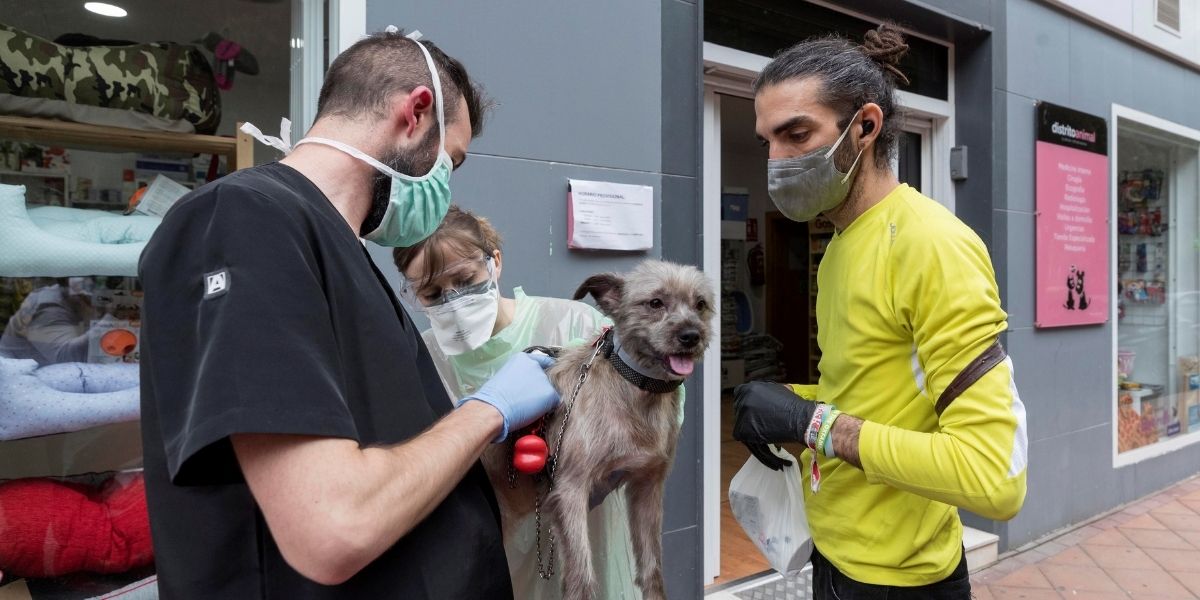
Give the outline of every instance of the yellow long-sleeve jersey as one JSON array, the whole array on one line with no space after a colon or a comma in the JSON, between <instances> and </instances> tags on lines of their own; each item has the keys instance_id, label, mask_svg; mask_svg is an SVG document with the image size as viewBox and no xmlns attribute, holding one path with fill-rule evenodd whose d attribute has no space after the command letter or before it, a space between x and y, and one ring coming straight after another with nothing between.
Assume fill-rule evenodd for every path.
<instances>
[{"instance_id":1,"label":"yellow long-sleeve jersey","mask_svg":"<svg viewBox=\"0 0 1200 600\"><path fill-rule=\"evenodd\" d=\"M937 582L950 574L961 558L962 528L956 506L993 519L1009 520L1020 510L1026 491L1027 440L1024 409L1015 386L1012 362L1007 358L959 395L939 416L934 405L956 375L994 343L1007 326L988 252L979 237L949 211L905 184L899 186L833 238L818 272L818 339L822 352L819 386L794 386L798 394L834 404L845 413L865 420L858 443L863 470L837 459L817 458L822 476L818 493L811 492L808 469L803 469L807 514L815 545L840 571L858 581L881 585L914 586Z\"/></svg>"}]
</instances>

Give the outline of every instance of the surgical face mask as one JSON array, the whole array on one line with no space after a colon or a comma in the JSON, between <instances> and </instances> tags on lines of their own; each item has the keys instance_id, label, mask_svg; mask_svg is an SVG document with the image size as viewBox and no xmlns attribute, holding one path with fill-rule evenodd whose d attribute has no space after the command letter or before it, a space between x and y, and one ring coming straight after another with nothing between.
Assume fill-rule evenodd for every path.
<instances>
[{"instance_id":1,"label":"surgical face mask","mask_svg":"<svg viewBox=\"0 0 1200 600\"><path fill-rule=\"evenodd\" d=\"M416 302L429 318L438 346L448 355L459 355L480 347L491 337L498 314L499 300L499 289L491 259L484 260L487 267L487 279L455 288L443 289L436 294L418 294ZM412 293L402 291L402 295L412 297ZM454 265L450 269L463 267Z\"/></svg>"},{"instance_id":2,"label":"surgical face mask","mask_svg":"<svg viewBox=\"0 0 1200 600\"><path fill-rule=\"evenodd\" d=\"M769 195L778 209L789 219L802 222L811 220L820 214L837 207L846 200L851 186L851 177L865 148L859 150L854 162L846 173L839 172L832 157L845 139L859 113L857 111L850 123L832 146L823 147L798 157L768 160L767 173Z\"/></svg>"},{"instance_id":3,"label":"surgical face mask","mask_svg":"<svg viewBox=\"0 0 1200 600\"><path fill-rule=\"evenodd\" d=\"M333 147L365 162L390 178L391 182L386 209L378 226L363 234L364 238L384 246L399 247L411 246L431 235L447 213L451 200L449 181L453 168L453 162L445 149L445 128L444 103L440 78L433 59L424 45L419 42L420 33L415 31L407 36L416 42L424 57L432 78L439 136L438 155L430 171L418 177L401 173L361 151L339 141L316 137L300 139L295 145L313 143ZM286 122L281 138L264 137L257 128L245 124L242 129L264 143L288 152L292 147L287 141L286 129L291 124Z\"/></svg>"}]
</instances>

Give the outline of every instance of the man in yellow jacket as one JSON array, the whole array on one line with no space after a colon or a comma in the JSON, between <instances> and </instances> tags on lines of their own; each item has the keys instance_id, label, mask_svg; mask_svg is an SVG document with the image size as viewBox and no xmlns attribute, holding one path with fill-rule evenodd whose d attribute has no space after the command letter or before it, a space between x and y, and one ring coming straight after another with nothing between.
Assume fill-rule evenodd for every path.
<instances>
[{"instance_id":1,"label":"man in yellow jacket","mask_svg":"<svg viewBox=\"0 0 1200 600\"><path fill-rule=\"evenodd\" d=\"M991 519L1008 520L1019 512L1026 492L1027 441L1024 408L1018 395L1012 366L997 338L1007 327L987 249L977 235L945 208L898 180L890 165L898 129L895 82L906 81L896 65L908 46L896 30L886 25L868 33L863 46L838 37L805 41L777 55L755 82L756 133L769 148L768 189L774 203L787 217L804 222L822 213L837 229L818 271L818 339L822 352L818 386L786 386L758 381L736 389L734 435L768 466L779 469L782 461L768 450L767 444L802 441L810 448L801 457L807 514L816 549L813 557L815 598L969 599L970 591L957 506Z\"/></svg>"}]
</instances>

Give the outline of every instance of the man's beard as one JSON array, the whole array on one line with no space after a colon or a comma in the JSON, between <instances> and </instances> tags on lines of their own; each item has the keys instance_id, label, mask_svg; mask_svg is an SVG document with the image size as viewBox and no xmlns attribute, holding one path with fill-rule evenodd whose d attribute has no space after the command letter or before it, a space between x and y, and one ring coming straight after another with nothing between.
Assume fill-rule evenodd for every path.
<instances>
[{"instance_id":1,"label":"man's beard","mask_svg":"<svg viewBox=\"0 0 1200 600\"><path fill-rule=\"evenodd\" d=\"M439 131L431 127L426 134L417 148L406 150L395 149L381 157L380 161L399 173L416 177L423 176L431 170L438 157L438 139ZM360 235L365 235L375 230L381 224L389 204L391 196L392 177L383 173L377 173L372 182L372 202L368 213L360 229Z\"/></svg>"},{"instance_id":2,"label":"man's beard","mask_svg":"<svg viewBox=\"0 0 1200 600\"><path fill-rule=\"evenodd\" d=\"M864 161L870 158L867 150L863 150L859 157L861 147L856 147L848 134L833 155L833 164L840 173L849 173L851 184L846 199L838 208L847 205L851 205L856 202L861 194L860 177ZM854 165L857 157L858 164ZM855 170L850 172L851 167Z\"/></svg>"},{"instance_id":3,"label":"man's beard","mask_svg":"<svg viewBox=\"0 0 1200 600\"><path fill-rule=\"evenodd\" d=\"M843 173L847 173L854 163L855 159L859 152L859 148L855 147L854 140L848 134L834 153L832 158L835 168ZM861 167L861 164L854 168Z\"/></svg>"}]
</instances>

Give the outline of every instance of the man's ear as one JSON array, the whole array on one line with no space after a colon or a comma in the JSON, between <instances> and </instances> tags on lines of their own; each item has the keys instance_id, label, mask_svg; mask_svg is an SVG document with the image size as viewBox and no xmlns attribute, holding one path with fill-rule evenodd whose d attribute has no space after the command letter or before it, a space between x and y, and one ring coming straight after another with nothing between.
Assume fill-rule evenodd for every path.
<instances>
[{"instance_id":1,"label":"man's ear","mask_svg":"<svg viewBox=\"0 0 1200 600\"><path fill-rule=\"evenodd\" d=\"M436 120L433 92L427 86L421 85L406 93L398 93L394 95L395 100L393 112L393 117L402 134L406 137L412 138L416 136L416 129L421 119L427 119Z\"/></svg>"},{"instance_id":2,"label":"man's ear","mask_svg":"<svg viewBox=\"0 0 1200 600\"><path fill-rule=\"evenodd\" d=\"M624 279L614 273L601 273L587 278L575 292L573 299L578 300L589 294L595 299L597 305L604 314L611 316L620 305L623 294Z\"/></svg>"},{"instance_id":3,"label":"man's ear","mask_svg":"<svg viewBox=\"0 0 1200 600\"><path fill-rule=\"evenodd\" d=\"M876 103L867 103L861 108L860 139L860 144L865 145L876 140L883 127L883 111Z\"/></svg>"}]
</instances>

